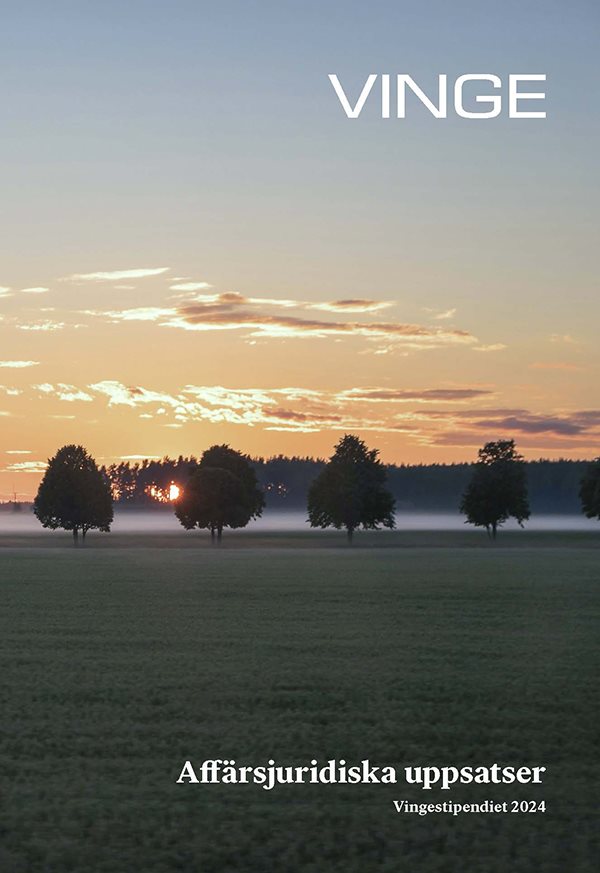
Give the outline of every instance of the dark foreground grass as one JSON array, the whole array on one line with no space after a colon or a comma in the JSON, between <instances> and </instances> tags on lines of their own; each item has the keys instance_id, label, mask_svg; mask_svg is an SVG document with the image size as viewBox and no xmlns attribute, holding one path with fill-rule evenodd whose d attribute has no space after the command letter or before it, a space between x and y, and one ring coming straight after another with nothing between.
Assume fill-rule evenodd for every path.
<instances>
[{"instance_id":1,"label":"dark foreground grass","mask_svg":"<svg viewBox=\"0 0 600 873\"><path fill-rule=\"evenodd\" d=\"M259 541L229 549L153 548L149 537L146 548L0 549L1 769L0 869L5 873L167 873L171 871L284 873L464 871L471 873L585 873L597 869L594 806L598 783L597 719L599 551L577 538L562 548L392 548L374 549L288 548L262 549ZM527 764L548 766L543 786L474 786L425 792L413 786L277 786L271 793L255 786L175 785L184 759L233 758L240 764L262 764L270 757L291 765L332 758L402 766L410 764ZM425 801L546 800L547 813L490 815L397 815L392 799Z\"/></svg>"}]
</instances>

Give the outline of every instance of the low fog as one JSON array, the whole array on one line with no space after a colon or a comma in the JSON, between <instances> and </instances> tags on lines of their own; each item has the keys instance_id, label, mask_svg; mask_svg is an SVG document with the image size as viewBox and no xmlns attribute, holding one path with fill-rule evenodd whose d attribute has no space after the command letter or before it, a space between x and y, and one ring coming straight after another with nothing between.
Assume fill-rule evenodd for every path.
<instances>
[{"instance_id":1,"label":"low fog","mask_svg":"<svg viewBox=\"0 0 600 873\"><path fill-rule=\"evenodd\" d=\"M117 510L111 530L117 533L184 533L183 529L173 514L169 511ZM465 524L463 515L450 513L398 512L396 516L396 530L419 531L436 531L469 530L480 534L482 530ZM269 532L294 532L311 530L306 521L306 513L299 511L273 511L266 511L262 518L249 523L245 531ZM526 529L532 531L585 531L600 530L598 521L575 515L534 515L526 525ZM0 513L0 533L44 533L43 529L33 514L27 509L17 513L6 509ZM503 526L502 530L517 530L517 522L510 521ZM319 534L318 528L312 533ZM228 536L237 533L233 530Z\"/></svg>"}]
</instances>

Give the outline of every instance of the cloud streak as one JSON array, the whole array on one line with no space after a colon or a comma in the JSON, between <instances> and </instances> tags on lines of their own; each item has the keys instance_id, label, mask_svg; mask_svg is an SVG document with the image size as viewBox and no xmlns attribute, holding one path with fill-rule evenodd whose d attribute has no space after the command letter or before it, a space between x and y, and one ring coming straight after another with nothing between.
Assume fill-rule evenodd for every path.
<instances>
[{"instance_id":1,"label":"cloud streak","mask_svg":"<svg viewBox=\"0 0 600 873\"><path fill-rule=\"evenodd\" d=\"M67 326L65 322L59 322L47 320L43 321L24 323L18 323L15 325L18 330L38 332L50 332L62 330ZM83 325L70 325L74 327L80 327Z\"/></svg>"},{"instance_id":2,"label":"cloud streak","mask_svg":"<svg viewBox=\"0 0 600 873\"><path fill-rule=\"evenodd\" d=\"M494 394L491 390L475 388L461 389L435 389L413 390L378 388L361 389L355 388L340 393L338 396L341 400L356 401L381 402L391 403L396 402L415 402L419 403L438 402L461 402Z\"/></svg>"},{"instance_id":3,"label":"cloud streak","mask_svg":"<svg viewBox=\"0 0 600 873\"><path fill-rule=\"evenodd\" d=\"M365 313L379 311L396 305L390 301L379 301L368 299L362 299L358 298L354 299L350 298L328 302L311 304L307 304L307 308L317 310L331 312Z\"/></svg>"},{"instance_id":4,"label":"cloud streak","mask_svg":"<svg viewBox=\"0 0 600 873\"><path fill-rule=\"evenodd\" d=\"M202 282L187 281L185 282L180 282L170 285L170 290L185 292L193 292L203 290L212 287L208 282Z\"/></svg>"},{"instance_id":5,"label":"cloud streak","mask_svg":"<svg viewBox=\"0 0 600 873\"><path fill-rule=\"evenodd\" d=\"M209 308L203 305L192 304L179 307L176 316L163 322L163 326L193 331L228 330L244 330L252 337L277 339L290 338L305 338L322 339L330 337L362 337L367 339L392 341L413 348L430 348L448 345L467 345L476 342L475 338L465 330L447 330L440 328L429 328L415 324L391 322L326 321L281 315L258 314L248 311L229 311Z\"/></svg>"},{"instance_id":6,"label":"cloud streak","mask_svg":"<svg viewBox=\"0 0 600 873\"><path fill-rule=\"evenodd\" d=\"M461 345L470 346L478 340L467 331L456 328L436 327L393 321L330 320L283 313L276 310L297 308L325 310L328 306L332 311L362 311L366 313L386 305L379 301L351 299L325 304L311 304L285 299L246 297L236 292L218 294L203 294L185 298L172 307L156 306L104 311L87 310L86 314L105 318L111 321L141 321L154 322L161 327L201 332L218 331L243 332L246 338L270 339L315 339L360 337L368 340L379 341L409 349L422 349Z\"/></svg>"},{"instance_id":7,"label":"cloud streak","mask_svg":"<svg viewBox=\"0 0 600 873\"><path fill-rule=\"evenodd\" d=\"M44 473L47 467L47 462L41 461L23 461L21 462L15 462L7 465L1 472L10 473L33 473L37 474Z\"/></svg>"},{"instance_id":8,"label":"cloud streak","mask_svg":"<svg viewBox=\"0 0 600 873\"><path fill-rule=\"evenodd\" d=\"M75 273L62 279L68 281L85 282L118 281L151 277L160 275L165 273L171 268L167 267L160 267L158 268L138 268L121 270L103 271L99 271L87 273Z\"/></svg>"}]
</instances>

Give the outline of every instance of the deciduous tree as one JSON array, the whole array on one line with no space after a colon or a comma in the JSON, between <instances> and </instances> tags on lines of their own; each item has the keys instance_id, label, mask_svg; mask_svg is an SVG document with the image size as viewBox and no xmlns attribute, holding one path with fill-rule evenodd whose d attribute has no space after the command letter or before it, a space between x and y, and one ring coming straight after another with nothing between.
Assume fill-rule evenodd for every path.
<instances>
[{"instance_id":1,"label":"deciduous tree","mask_svg":"<svg viewBox=\"0 0 600 873\"><path fill-rule=\"evenodd\" d=\"M61 528L72 532L75 546L80 532L84 541L88 530L95 529L106 532L110 532L110 525L113 520L113 511L110 485L107 479L98 468L94 460L81 445L68 445L61 448L49 462L34 502L34 513L41 523L43 527L53 529Z\"/></svg>"},{"instance_id":2,"label":"deciduous tree","mask_svg":"<svg viewBox=\"0 0 600 873\"><path fill-rule=\"evenodd\" d=\"M515 518L521 527L530 516L524 461L523 457L516 452L514 439L486 443L478 453L478 460L473 469L471 480L463 495L459 511L467 516L467 522L477 526L485 527L489 535L495 539L498 527L511 517Z\"/></svg>"},{"instance_id":3,"label":"deciduous tree","mask_svg":"<svg viewBox=\"0 0 600 873\"><path fill-rule=\"evenodd\" d=\"M387 472L378 457L378 449L368 449L365 443L356 436L347 434L336 445L334 453L325 467L312 483L308 495L308 514L311 527L346 529L349 543L352 541L354 531L361 526L366 529L378 529L379 525L389 528L394 528L394 498L385 486Z\"/></svg>"},{"instance_id":4,"label":"deciduous tree","mask_svg":"<svg viewBox=\"0 0 600 873\"><path fill-rule=\"evenodd\" d=\"M198 466L191 474L182 494L175 503L175 515L186 529L200 528L209 529L213 540L221 541L223 528L244 528L251 519L261 516L264 505L264 496L258 485L255 472L247 457L226 445L215 445L204 452Z\"/></svg>"}]
</instances>

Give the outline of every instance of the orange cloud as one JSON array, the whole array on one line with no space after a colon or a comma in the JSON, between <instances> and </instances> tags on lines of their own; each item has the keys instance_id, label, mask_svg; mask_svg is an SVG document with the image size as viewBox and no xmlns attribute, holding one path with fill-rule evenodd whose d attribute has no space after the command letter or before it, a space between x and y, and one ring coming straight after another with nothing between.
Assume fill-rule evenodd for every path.
<instances>
[{"instance_id":1,"label":"orange cloud","mask_svg":"<svg viewBox=\"0 0 600 873\"><path fill-rule=\"evenodd\" d=\"M176 316L163 322L163 326L188 330L247 330L250 336L274 338L324 338L332 336L346 337L357 336L372 339L394 341L413 348L429 348L453 344L470 344L477 341L467 330L430 328L419 325L393 322L355 322L327 321L288 316L240 311L219 305L185 304L178 307Z\"/></svg>"},{"instance_id":2,"label":"orange cloud","mask_svg":"<svg viewBox=\"0 0 600 873\"><path fill-rule=\"evenodd\" d=\"M339 393L339 398L352 401L387 402L416 402L420 403L433 402L458 402L493 394L491 390L468 388L410 390L381 388L375 388L361 389L355 388Z\"/></svg>"}]
</instances>

